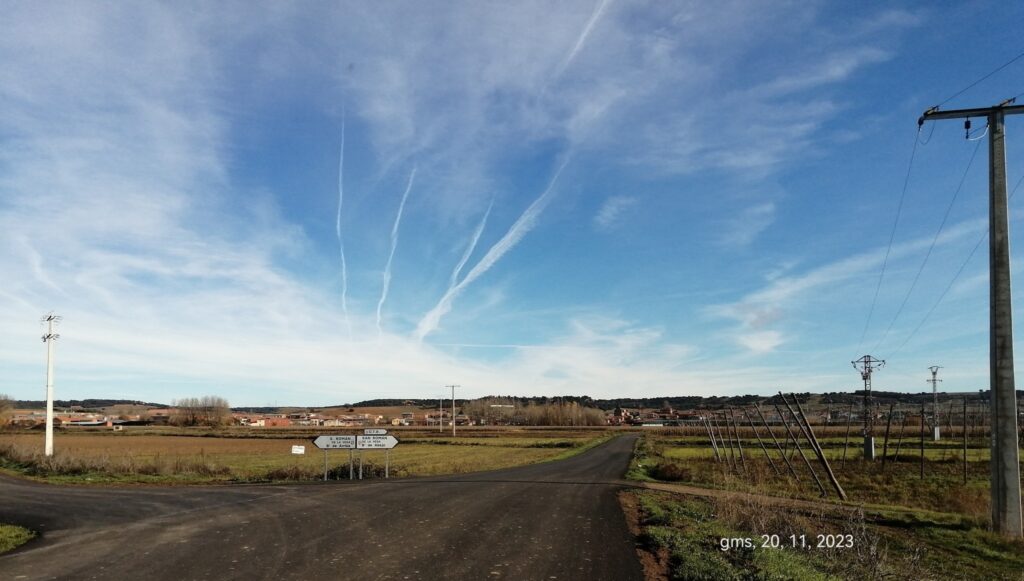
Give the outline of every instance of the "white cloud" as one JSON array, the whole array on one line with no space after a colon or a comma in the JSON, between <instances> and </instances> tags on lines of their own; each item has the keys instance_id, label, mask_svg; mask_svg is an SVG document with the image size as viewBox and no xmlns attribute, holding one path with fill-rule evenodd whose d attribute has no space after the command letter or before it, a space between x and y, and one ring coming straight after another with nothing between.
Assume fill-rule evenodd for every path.
<instances>
[{"instance_id":1,"label":"white cloud","mask_svg":"<svg viewBox=\"0 0 1024 581\"><path fill-rule=\"evenodd\" d=\"M354 4L312 15L274 2L240 12L236 7L177 10L177 5L19 4L7 8L0 24L0 196L0 268L6 279L0 293L0 360L5 370L3 387L17 397L35 397L41 355L36 318L53 308L66 317L58 355L58 388L63 396L100 396L116 384L142 398L166 401L191 388L225 392L235 403L262 404L272 395L296 404L430 393L439 382L456 380L480 392L548 393L561 389L603 394L707 393L758 385L760 369L736 372L728 364L680 367L696 350L668 339L662 329L596 317L566 321L567 333L488 363L386 331L375 342L375 317L353 300L351 341L336 292L314 274L335 269L334 263L317 264L312 237L284 216L272 200L283 192L249 191L231 181L239 165L234 123L260 124L237 109L250 100L271 99L305 84L285 82L317 68L315 106L346 108L350 144L363 137L382 176L413 155L424 169L416 178L444 225L478 215L490 199L510 194L494 176L508 153L530 153L541 143L558 155L612 151L614 158L677 174L707 168L759 168L778 163L809 143L837 107L827 99L750 105L725 124L719 120L740 98L711 102L708 87L722 87L765 25L804 18L802 6L779 12L743 3L650 7L650 14L621 2L469 4L443 9L422 4ZM420 323L420 337L434 330L461 290L488 271L532 229L549 200L550 186L462 280L438 292L443 297ZM781 278L743 301L754 345L772 349L772 306L817 283L814 272ZM844 79L868 61L850 63L825 56L806 80L776 80L777 93ZM613 195L594 219L596 227L611 228L636 199ZM344 220L360 209L360 192L346 188ZM664 112L665 103L704 109L702 116ZM356 249L357 238L346 229L346 245ZM467 235L452 227L451 241Z\"/></svg>"},{"instance_id":2,"label":"white cloud","mask_svg":"<svg viewBox=\"0 0 1024 581\"><path fill-rule=\"evenodd\" d=\"M782 334L773 335L778 329L770 329L785 324L789 318L787 314L803 301L808 301L813 296L850 286L856 282L870 281L872 276L876 276L885 256L885 249L878 248L857 254L798 273L777 276L769 280L768 284L734 302L712 306L706 310L711 316L730 319L738 323L731 333L739 344L757 353L769 352L782 342ZM947 228L937 242L937 246L974 235L986 226L983 220L972 220ZM889 255L890 265L898 260L916 255L926 249L932 242L932 237L924 237L894 245Z\"/></svg>"},{"instance_id":3,"label":"white cloud","mask_svg":"<svg viewBox=\"0 0 1024 581\"><path fill-rule=\"evenodd\" d=\"M783 341L782 335L777 331L760 331L762 332L746 333L739 334L736 338L737 342L745 348L755 353L760 354L770 353L776 349Z\"/></svg>"},{"instance_id":4,"label":"white cloud","mask_svg":"<svg viewBox=\"0 0 1024 581\"><path fill-rule=\"evenodd\" d=\"M748 207L739 212L737 216L726 223L724 230L719 239L720 243L726 246L737 247L749 246L756 238L775 221L775 204L771 202L766 202Z\"/></svg>"},{"instance_id":5,"label":"white cloud","mask_svg":"<svg viewBox=\"0 0 1024 581\"><path fill-rule=\"evenodd\" d=\"M607 198L595 216L593 220L596 227L603 230L608 230L614 227L624 212L637 203L638 199L634 196L615 195Z\"/></svg>"}]
</instances>

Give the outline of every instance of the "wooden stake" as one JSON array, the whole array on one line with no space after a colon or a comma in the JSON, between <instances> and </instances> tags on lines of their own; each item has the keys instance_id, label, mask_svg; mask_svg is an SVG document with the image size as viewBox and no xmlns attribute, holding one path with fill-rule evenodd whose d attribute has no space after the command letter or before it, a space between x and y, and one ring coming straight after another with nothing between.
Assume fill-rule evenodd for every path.
<instances>
[{"instance_id":1,"label":"wooden stake","mask_svg":"<svg viewBox=\"0 0 1024 581\"><path fill-rule=\"evenodd\" d=\"M795 394L793 394L794 401L797 407L799 414L798 423L805 432L805 436L815 451L821 464L834 488L839 496L843 500L847 500L847 495L836 478L828 462L808 420ZM784 402L789 408L789 405L784 395L780 392ZM798 417L794 414L794 418Z\"/></svg>"},{"instance_id":2,"label":"wooden stake","mask_svg":"<svg viewBox=\"0 0 1024 581\"><path fill-rule=\"evenodd\" d=\"M883 453L881 461L881 469L884 473L885 468L890 431L893 411L894 407L894 403L891 403L885 431L883 447Z\"/></svg>"},{"instance_id":3,"label":"wooden stake","mask_svg":"<svg viewBox=\"0 0 1024 581\"><path fill-rule=\"evenodd\" d=\"M848 411L845 441L844 444L844 450L842 459L841 468L845 468L845 464L847 456L851 425L852 414L854 409L854 404L851 404Z\"/></svg>"},{"instance_id":4,"label":"wooden stake","mask_svg":"<svg viewBox=\"0 0 1024 581\"><path fill-rule=\"evenodd\" d=\"M715 457L716 461L720 462L721 458L719 452L714 436L711 430L710 425L705 417L701 417L702 424L704 425L709 436L710 444L713 450Z\"/></svg>"},{"instance_id":5,"label":"wooden stake","mask_svg":"<svg viewBox=\"0 0 1024 581\"><path fill-rule=\"evenodd\" d=\"M815 473L809 461L804 454L797 439L793 434L788 422L777 404L774 405L774 406L783 422L787 433L792 439L799 456L803 459L805 464L822 494L822 496L827 496L827 491Z\"/></svg>"},{"instance_id":6,"label":"wooden stake","mask_svg":"<svg viewBox=\"0 0 1024 581\"><path fill-rule=\"evenodd\" d=\"M726 458L728 467L731 469L734 467L734 454L732 444L731 437L726 440L728 447L729 454ZM716 417L715 422L716 426L718 429L720 441L722 441L722 433L720 423L719 425L718 420Z\"/></svg>"},{"instance_id":7,"label":"wooden stake","mask_svg":"<svg viewBox=\"0 0 1024 581\"><path fill-rule=\"evenodd\" d=\"M904 412L903 415L900 432L898 439L897 449L894 458L894 462L898 461L898 457L900 452L907 418L906 412Z\"/></svg>"},{"instance_id":8,"label":"wooden stake","mask_svg":"<svg viewBox=\"0 0 1024 581\"><path fill-rule=\"evenodd\" d=\"M738 452L741 464L741 468L744 473L746 472L745 459L743 453L738 427L735 420L734 411L731 407L729 410L729 420L731 420L735 434Z\"/></svg>"},{"instance_id":9,"label":"wooden stake","mask_svg":"<svg viewBox=\"0 0 1024 581\"><path fill-rule=\"evenodd\" d=\"M947 418L948 428L952 437L953 430L953 411L955 402L951 400L949 407L949 413L947 414Z\"/></svg>"},{"instance_id":10,"label":"wooden stake","mask_svg":"<svg viewBox=\"0 0 1024 581\"><path fill-rule=\"evenodd\" d=\"M967 426L968 422L967 413L967 400L965 397L963 400L963 482L966 486L968 478L968 466L967 462L968 458L967 456L968 452L968 435Z\"/></svg>"},{"instance_id":11,"label":"wooden stake","mask_svg":"<svg viewBox=\"0 0 1024 581\"><path fill-rule=\"evenodd\" d=\"M924 479L925 467L925 405L923 402L921 406L920 443L920 479Z\"/></svg>"},{"instance_id":12,"label":"wooden stake","mask_svg":"<svg viewBox=\"0 0 1024 581\"><path fill-rule=\"evenodd\" d=\"M755 409L760 417L765 427L775 444L793 477L796 482L799 482L799 478L796 471L790 462L784 451L759 408L759 405L755 405Z\"/></svg>"},{"instance_id":13,"label":"wooden stake","mask_svg":"<svg viewBox=\"0 0 1024 581\"><path fill-rule=\"evenodd\" d=\"M744 416L746 417L759 444L765 454L766 458L776 474L781 476L781 473L775 464L758 433L754 424L746 409L743 409Z\"/></svg>"}]
</instances>

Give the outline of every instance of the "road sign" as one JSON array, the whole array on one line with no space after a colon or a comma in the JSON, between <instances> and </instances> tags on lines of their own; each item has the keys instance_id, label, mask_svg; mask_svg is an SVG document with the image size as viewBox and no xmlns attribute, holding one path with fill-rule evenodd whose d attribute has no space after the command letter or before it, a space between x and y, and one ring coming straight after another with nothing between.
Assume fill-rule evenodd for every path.
<instances>
[{"instance_id":1,"label":"road sign","mask_svg":"<svg viewBox=\"0 0 1024 581\"><path fill-rule=\"evenodd\" d=\"M293 445L291 449L291 454L301 455L305 454L305 446L297 445Z\"/></svg>"},{"instance_id":2,"label":"road sign","mask_svg":"<svg viewBox=\"0 0 1024 581\"><path fill-rule=\"evenodd\" d=\"M385 435L388 433L387 429L373 428L365 428L364 431L364 435Z\"/></svg>"},{"instance_id":3,"label":"road sign","mask_svg":"<svg viewBox=\"0 0 1024 581\"><path fill-rule=\"evenodd\" d=\"M356 449L384 449L386 450L394 448L399 442L393 435L363 435L357 436L356 445Z\"/></svg>"},{"instance_id":4,"label":"road sign","mask_svg":"<svg viewBox=\"0 0 1024 581\"><path fill-rule=\"evenodd\" d=\"M313 440L313 444L322 450L333 449L352 449L356 447L356 436L352 435L322 435Z\"/></svg>"}]
</instances>

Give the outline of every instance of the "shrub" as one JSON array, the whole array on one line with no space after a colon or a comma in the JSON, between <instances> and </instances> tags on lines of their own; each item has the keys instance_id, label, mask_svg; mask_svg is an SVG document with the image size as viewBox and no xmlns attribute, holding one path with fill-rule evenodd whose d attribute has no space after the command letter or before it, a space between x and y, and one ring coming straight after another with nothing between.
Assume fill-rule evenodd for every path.
<instances>
[{"instance_id":1,"label":"shrub","mask_svg":"<svg viewBox=\"0 0 1024 581\"><path fill-rule=\"evenodd\" d=\"M663 461L653 467L650 471L651 476L659 480L666 481L687 481L691 480L691 471L682 465L674 462L669 462Z\"/></svg>"}]
</instances>

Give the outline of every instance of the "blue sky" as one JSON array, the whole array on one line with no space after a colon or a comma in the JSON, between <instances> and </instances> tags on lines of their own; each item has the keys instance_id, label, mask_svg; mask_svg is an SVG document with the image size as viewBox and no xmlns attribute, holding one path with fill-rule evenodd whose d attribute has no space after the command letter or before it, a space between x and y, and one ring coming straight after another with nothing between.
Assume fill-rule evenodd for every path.
<instances>
[{"instance_id":1,"label":"blue sky","mask_svg":"<svg viewBox=\"0 0 1024 581\"><path fill-rule=\"evenodd\" d=\"M577 2L239 3L11 4L0 28L0 304L0 391L25 400L43 396L44 354L38 318L52 309L63 316L55 379L59 398L105 397L162 401L202 394L220 394L236 405L322 405L379 397L435 397L456 382L465 396L570 394L621 397L853 390L860 382L849 361L868 352L889 362L875 377L875 389L922 392L930 365L942 365L943 389L969 392L987 385L987 279L984 243L928 319L920 324L987 229L987 141L965 141L962 124L950 120L917 130L918 115L1020 53L1024 7L1005 3L641 2L592 0ZM1024 91L1023 58L943 106L989 106ZM1024 119L1008 119L1008 163L1011 188L1024 170ZM887 250L914 141L919 140L891 250ZM1012 206L1012 248L1020 248L1021 212Z\"/></svg>"}]
</instances>

